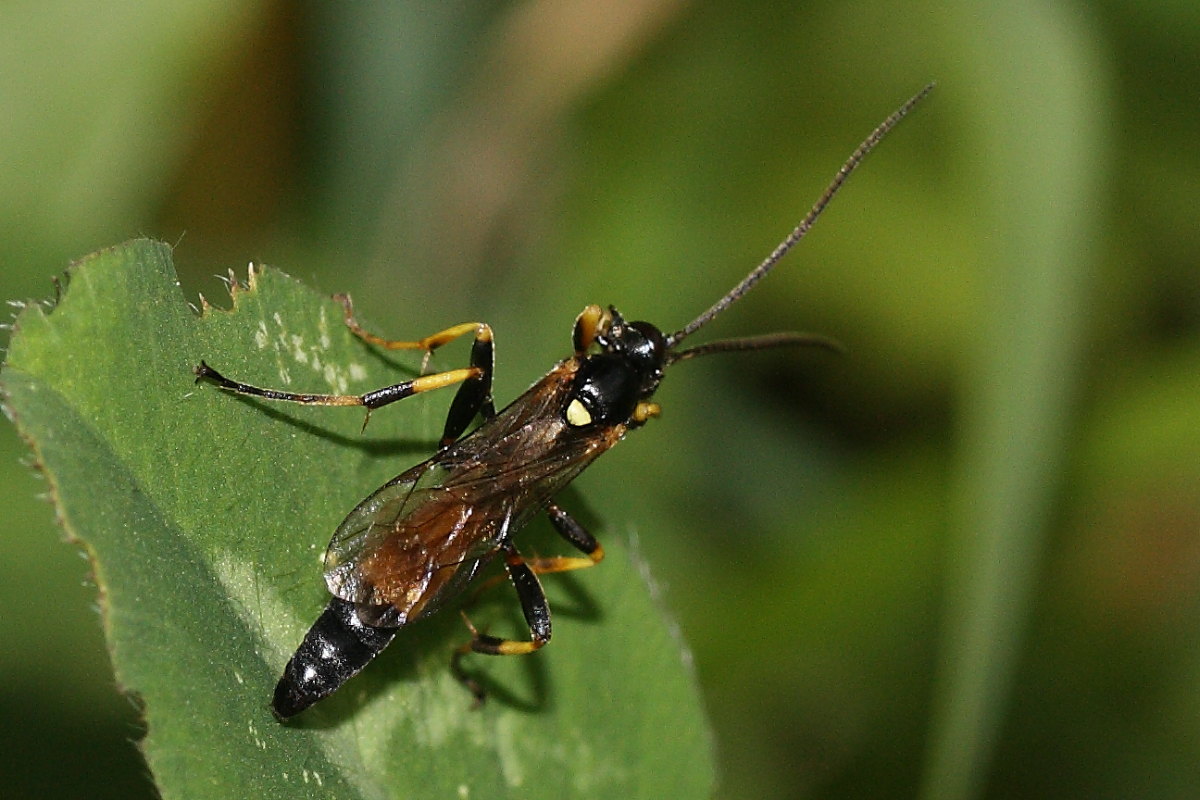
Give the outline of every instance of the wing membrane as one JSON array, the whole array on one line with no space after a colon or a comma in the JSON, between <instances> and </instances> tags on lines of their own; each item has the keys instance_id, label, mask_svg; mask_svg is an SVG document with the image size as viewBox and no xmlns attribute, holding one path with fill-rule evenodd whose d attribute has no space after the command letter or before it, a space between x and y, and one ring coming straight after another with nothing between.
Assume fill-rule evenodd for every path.
<instances>
[{"instance_id":1,"label":"wing membrane","mask_svg":"<svg viewBox=\"0 0 1200 800\"><path fill-rule=\"evenodd\" d=\"M503 542L537 513L588 464L623 436L624 427L591 430L568 427L558 406L562 402L560 389L574 374L568 359L504 410L459 442L391 480L357 506L336 531L325 556L327 586L333 595L371 608L372 624L399 626L436 610L446 598L458 592L495 553Z\"/></svg>"}]
</instances>

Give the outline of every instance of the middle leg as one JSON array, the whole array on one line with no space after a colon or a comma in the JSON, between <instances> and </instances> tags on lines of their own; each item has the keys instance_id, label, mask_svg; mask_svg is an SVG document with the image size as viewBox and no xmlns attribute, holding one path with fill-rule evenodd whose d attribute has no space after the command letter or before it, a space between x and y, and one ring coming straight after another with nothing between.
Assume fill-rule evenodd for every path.
<instances>
[{"instance_id":1,"label":"middle leg","mask_svg":"<svg viewBox=\"0 0 1200 800\"><path fill-rule=\"evenodd\" d=\"M451 672L472 693L477 707L485 700L486 693L481 684L464 670L461 664L462 657L472 652L490 655L517 655L531 653L543 647L551 638L551 617L548 602L535 572L526 562L510 541L502 547L505 557L505 567L517 593L530 636L528 640L507 639L480 633L463 612L463 617L472 635L471 640L458 647L451 657Z\"/></svg>"},{"instance_id":2,"label":"middle leg","mask_svg":"<svg viewBox=\"0 0 1200 800\"><path fill-rule=\"evenodd\" d=\"M584 553L586 557L553 556L528 559L526 563L537 574L547 574L591 567L599 563L604 557L604 550L597 540L584 527L559 505L553 501L548 504L546 511L549 518L556 530L565 540Z\"/></svg>"}]
</instances>

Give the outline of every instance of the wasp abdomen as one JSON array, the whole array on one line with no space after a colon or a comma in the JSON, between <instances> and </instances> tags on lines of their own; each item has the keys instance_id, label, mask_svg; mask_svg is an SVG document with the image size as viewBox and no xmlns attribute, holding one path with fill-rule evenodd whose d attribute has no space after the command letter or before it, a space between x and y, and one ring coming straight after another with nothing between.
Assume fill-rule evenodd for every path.
<instances>
[{"instance_id":1,"label":"wasp abdomen","mask_svg":"<svg viewBox=\"0 0 1200 800\"><path fill-rule=\"evenodd\" d=\"M287 664L275 690L272 705L275 715L281 719L290 718L331 693L366 666L392 639L398 629L367 626L360 620L354 603L334 597L306 635L299 648Z\"/></svg>"}]
</instances>

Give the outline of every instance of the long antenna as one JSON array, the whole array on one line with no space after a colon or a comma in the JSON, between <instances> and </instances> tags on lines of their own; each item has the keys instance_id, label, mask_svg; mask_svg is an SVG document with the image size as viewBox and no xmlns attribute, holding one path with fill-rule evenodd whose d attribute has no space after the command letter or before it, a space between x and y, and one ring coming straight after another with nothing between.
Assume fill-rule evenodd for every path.
<instances>
[{"instance_id":1,"label":"long antenna","mask_svg":"<svg viewBox=\"0 0 1200 800\"><path fill-rule=\"evenodd\" d=\"M738 284L711 307L680 330L666 337L668 347L672 347L710 321L746 293L772 269L811 229L821 214L849 177L865 158L894 127L921 101L933 90L936 84L930 83L884 120L858 147L842 166L824 192L800 223L766 258Z\"/></svg>"}]
</instances>

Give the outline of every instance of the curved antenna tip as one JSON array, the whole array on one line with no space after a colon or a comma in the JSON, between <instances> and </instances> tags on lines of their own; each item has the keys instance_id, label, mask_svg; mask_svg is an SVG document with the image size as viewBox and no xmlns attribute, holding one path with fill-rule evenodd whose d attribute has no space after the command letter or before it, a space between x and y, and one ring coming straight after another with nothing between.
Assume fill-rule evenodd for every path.
<instances>
[{"instance_id":1,"label":"curved antenna tip","mask_svg":"<svg viewBox=\"0 0 1200 800\"><path fill-rule=\"evenodd\" d=\"M937 83L930 82L893 112L865 138L843 164L825 190L802 220L767 257L740 282L706 311L679 330L666 337L668 347L672 347L710 321L746 293L760 280L767 275L782 258L806 235L849 177L876 146L912 109L933 91Z\"/></svg>"}]
</instances>

